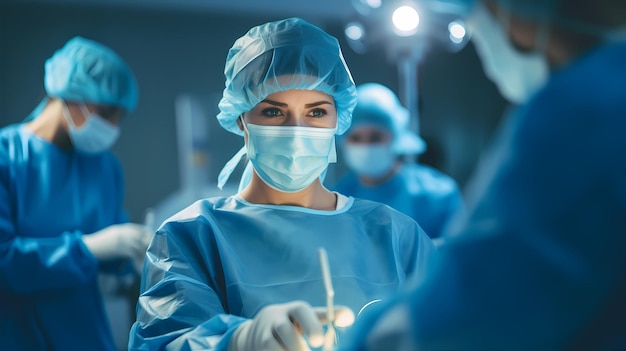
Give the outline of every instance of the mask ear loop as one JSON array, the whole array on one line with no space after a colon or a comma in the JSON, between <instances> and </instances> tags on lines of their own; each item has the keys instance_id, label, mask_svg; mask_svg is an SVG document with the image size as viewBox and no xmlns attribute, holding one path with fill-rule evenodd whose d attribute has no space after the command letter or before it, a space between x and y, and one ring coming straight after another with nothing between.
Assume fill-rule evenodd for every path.
<instances>
[{"instance_id":1,"label":"mask ear loop","mask_svg":"<svg viewBox=\"0 0 626 351\"><path fill-rule=\"evenodd\" d=\"M242 127L244 131L248 136L249 139L249 131L248 131L246 123L243 117L243 114L242 114L237 118L241 121Z\"/></svg>"},{"instance_id":2,"label":"mask ear loop","mask_svg":"<svg viewBox=\"0 0 626 351\"><path fill-rule=\"evenodd\" d=\"M67 124L68 122L69 127L78 128L76 124L75 124L68 107L66 101L62 100L61 103L62 103L62 107Z\"/></svg>"},{"instance_id":3,"label":"mask ear loop","mask_svg":"<svg viewBox=\"0 0 626 351\"><path fill-rule=\"evenodd\" d=\"M223 168L220 172L218 176L218 182L217 186L221 191L228 180L234 170L241 161L241 160L247 153L247 147L244 141L244 146L225 164ZM243 115L240 115L241 120L244 131L248 134L248 141L250 135L248 131L244 120L243 119Z\"/></svg>"}]
</instances>

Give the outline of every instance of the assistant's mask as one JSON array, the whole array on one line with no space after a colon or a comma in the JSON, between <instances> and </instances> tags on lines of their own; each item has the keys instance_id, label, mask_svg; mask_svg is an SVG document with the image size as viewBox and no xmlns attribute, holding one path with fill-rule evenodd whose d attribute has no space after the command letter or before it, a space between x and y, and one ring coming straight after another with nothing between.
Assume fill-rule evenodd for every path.
<instances>
[{"instance_id":1,"label":"assistant's mask","mask_svg":"<svg viewBox=\"0 0 626 351\"><path fill-rule=\"evenodd\" d=\"M390 144L346 144L343 148L343 153L347 166L359 175L371 178L379 178L385 175L391 170L395 163L397 156Z\"/></svg>"},{"instance_id":2,"label":"assistant's mask","mask_svg":"<svg viewBox=\"0 0 626 351\"><path fill-rule=\"evenodd\" d=\"M84 104L79 105L85 118L85 123L78 128L74 123L65 102L63 102L64 115L68 124L68 132L73 145L78 152L93 154L105 151L113 145L119 137L120 131L118 127L108 122L98 115L90 113Z\"/></svg>"},{"instance_id":3,"label":"assistant's mask","mask_svg":"<svg viewBox=\"0 0 626 351\"><path fill-rule=\"evenodd\" d=\"M295 126L264 126L244 123L243 126L248 135L247 150L247 155L259 177L270 187L283 192L297 192L306 188L325 171L329 163L336 163L335 133L337 128L319 128Z\"/></svg>"},{"instance_id":4,"label":"assistant's mask","mask_svg":"<svg viewBox=\"0 0 626 351\"><path fill-rule=\"evenodd\" d=\"M511 43L507 37L505 29L488 11L482 3L478 3L470 17L469 24L473 31L473 36L472 40L478 54L481 59L485 73L496 85L503 97L512 102L518 104L526 102L534 93L545 85L549 75L549 66L545 55L540 52L527 53L519 52ZM537 32L538 41L548 39L540 36L548 36L544 27Z\"/></svg>"}]
</instances>

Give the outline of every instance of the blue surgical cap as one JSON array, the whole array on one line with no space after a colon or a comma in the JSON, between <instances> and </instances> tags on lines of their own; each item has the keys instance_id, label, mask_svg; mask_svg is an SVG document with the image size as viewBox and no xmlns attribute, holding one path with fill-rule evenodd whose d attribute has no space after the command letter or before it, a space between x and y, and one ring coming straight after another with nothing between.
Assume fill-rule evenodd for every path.
<instances>
[{"instance_id":1,"label":"blue surgical cap","mask_svg":"<svg viewBox=\"0 0 626 351\"><path fill-rule=\"evenodd\" d=\"M315 26L299 18L290 18L274 22L270 22L253 28L235 42L228 54L224 71L226 80L222 98L219 104L220 112L217 117L222 127L233 133L243 135L236 122L237 118L243 113L251 110L270 94L281 91L296 89L321 91L334 97L338 115L337 134L343 134L350 126L352 112L356 103L356 88L348 68L345 62L337 39Z\"/></svg>"},{"instance_id":2,"label":"blue surgical cap","mask_svg":"<svg viewBox=\"0 0 626 351\"><path fill-rule=\"evenodd\" d=\"M357 86L357 92L358 96L357 105L353 113L353 117L351 130L364 125L374 126L385 130L391 133L393 137L392 147L397 154L420 154L424 152L426 148L425 142L416 134L409 130L410 116L409 111L403 106L394 92L387 87L377 83L368 83Z\"/></svg>"},{"instance_id":3,"label":"blue surgical cap","mask_svg":"<svg viewBox=\"0 0 626 351\"><path fill-rule=\"evenodd\" d=\"M138 89L136 79L127 64L111 49L99 43L80 37L75 37L70 40L50 58L45 62L45 90L49 96L69 101L84 102L106 105L118 106L130 112L135 109L138 99Z\"/></svg>"}]
</instances>

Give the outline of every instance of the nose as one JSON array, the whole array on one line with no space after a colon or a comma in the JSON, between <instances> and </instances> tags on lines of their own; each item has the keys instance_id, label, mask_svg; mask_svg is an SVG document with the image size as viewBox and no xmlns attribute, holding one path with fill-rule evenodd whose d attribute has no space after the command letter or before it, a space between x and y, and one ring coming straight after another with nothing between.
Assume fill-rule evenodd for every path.
<instances>
[{"instance_id":1,"label":"nose","mask_svg":"<svg viewBox=\"0 0 626 351\"><path fill-rule=\"evenodd\" d=\"M308 127L310 126L307 120L304 115L304 112L293 111L289 111L283 125L288 126L295 126Z\"/></svg>"}]
</instances>

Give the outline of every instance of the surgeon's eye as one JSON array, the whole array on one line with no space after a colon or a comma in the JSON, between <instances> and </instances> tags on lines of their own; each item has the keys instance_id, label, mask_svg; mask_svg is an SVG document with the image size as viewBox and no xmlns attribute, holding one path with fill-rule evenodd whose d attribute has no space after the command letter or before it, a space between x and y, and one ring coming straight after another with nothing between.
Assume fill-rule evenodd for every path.
<instances>
[{"instance_id":1,"label":"surgeon's eye","mask_svg":"<svg viewBox=\"0 0 626 351\"><path fill-rule=\"evenodd\" d=\"M281 109L273 108L267 108L262 110L262 114L265 116L270 117L277 117L283 114L282 113L280 110Z\"/></svg>"},{"instance_id":2,"label":"surgeon's eye","mask_svg":"<svg viewBox=\"0 0 626 351\"><path fill-rule=\"evenodd\" d=\"M311 117L315 117L317 118L322 117L328 114L326 110L321 108L317 108L310 111L309 114Z\"/></svg>"},{"instance_id":3,"label":"surgeon's eye","mask_svg":"<svg viewBox=\"0 0 626 351\"><path fill-rule=\"evenodd\" d=\"M369 136L369 140L367 140L371 143L381 143L386 141L386 135L385 135L381 133L374 133Z\"/></svg>"}]
</instances>

